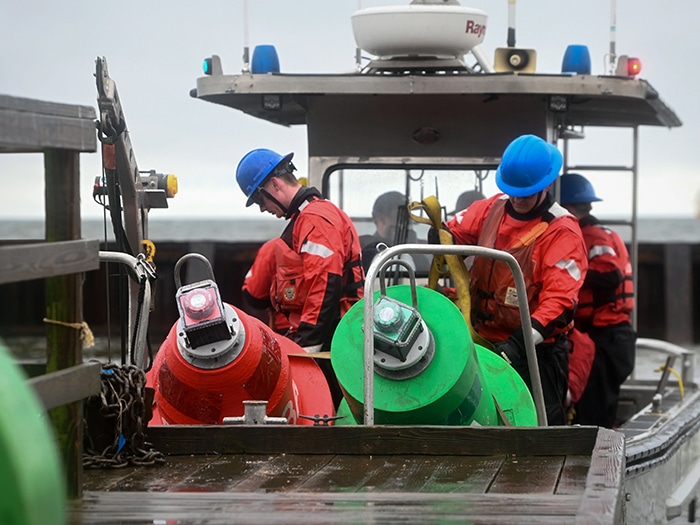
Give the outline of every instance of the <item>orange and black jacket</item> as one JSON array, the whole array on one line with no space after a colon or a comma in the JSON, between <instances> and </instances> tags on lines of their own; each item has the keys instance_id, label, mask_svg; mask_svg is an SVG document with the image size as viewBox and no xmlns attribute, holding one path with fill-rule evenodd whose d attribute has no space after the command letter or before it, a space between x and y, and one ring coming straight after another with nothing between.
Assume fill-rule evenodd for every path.
<instances>
[{"instance_id":1,"label":"orange and black jacket","mask_svg":"<svg viewBox=\"0 0 700 525\"><path fill-rule=\"evenodd\" d=\"M584 242L576 219L548 195L541 204L526 214L519 214L513 208L505 194L499 194L490 198L474 202L465 210L457 214L446 223L457 244L472 244L508 252L517 260L522 270L526 288L532 325L546 340L557 334L566 332L572 327L579 291L587 271L587 260ZM506 262L484 257L476 257L470 272L470 286L473 326L480 335L493 342L505 341L521 324L514 278Z\"/></svg>"},{"instance_id":2,"label":"orange and black jacket","mask_svg":"<svg viewBox=\"0 0 700 525\"><path fill-rule=\"evenodd\" d=\"M288 314L291 327L289 337L302 347L318 350L322 344L328 346L341 316L362 297L364 280L359 239L355 226L347 215L332 202L322 198L318 190L312 187L302 187L291 202L287 217L290 221L280 237L285 242L275 244L277 272L270 295L275 308Z\"/></svg>"},{"instance_id":3,"label":"orange and black jacket","mask_svg":"<svg viewBox=\"0 0 700 525\"><path fill-rule=\"evenodd\" d=\"M589 215L579 221L587 249L589 269L579 295L579 305L576 315L576 323L584 329L591 326L604 326L630 322L630 313L634 307L634 293L631 263L626 246L618 234L600 224L594 216Z\"/></svg>"}]
</instances>

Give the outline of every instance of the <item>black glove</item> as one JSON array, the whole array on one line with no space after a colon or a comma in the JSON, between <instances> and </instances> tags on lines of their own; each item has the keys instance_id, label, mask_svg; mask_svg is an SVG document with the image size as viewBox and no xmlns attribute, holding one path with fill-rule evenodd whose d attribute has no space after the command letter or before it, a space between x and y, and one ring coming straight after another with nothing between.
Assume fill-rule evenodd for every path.
<instances>
[{"instance_id":1,"label":"black glove","mask_svg":"<svg viewBox=\"0 0 700 525\"><path fill-rule=\"evenodd\" d=\"M439 231L435 228L431 226L428 232L427 236L427 240L429 244L441 244L440 236ZM448 232L452 237L452 234L447 226L443 223L441 226L442 229Z\"/></svg>"},{"instance_id":2,"label":"black glove","mask_svg":"<svg viewBox=\"0 0 700 525\"><path fill-rule=\"evenodd\" d=\"M526 361L526 353L523 333L522 332L522 328L517 328L510 336L507 340L500 343L496 343L495 348L495 352L499 354L504 360L513 366L527 362Z\"/></svg>"},{"instance_id":3,"label":"black glove","mask_svg":"<svg viewBox=\"0 0 700 525\"><path fill-rule=\"evenodd\" d=\"M439 232L436 228L432 227L431 226L428 232L427 237L428 244L441 244L440 239Z\"/></svg>"}]
</instances>

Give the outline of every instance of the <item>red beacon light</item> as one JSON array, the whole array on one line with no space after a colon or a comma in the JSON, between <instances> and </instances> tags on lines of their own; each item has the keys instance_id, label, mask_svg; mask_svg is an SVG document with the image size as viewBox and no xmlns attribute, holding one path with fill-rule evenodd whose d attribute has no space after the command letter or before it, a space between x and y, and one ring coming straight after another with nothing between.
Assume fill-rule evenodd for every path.
<instances>
[{"instance_id":1,"label":"red beacon light","mask_svg":"<svg viewBox=\"0 0 700 525\"><path fill-rule=\"evenodd\" d=\"M226 316L217 285L211 280L207 279L193 284L180 287L176 295L176 300L180 316L181 328L188 339L188 346L193 349L220 341L232 339L228 328Z\"/></svg>"},{"instance_id":2,"label":"red beacon light","mask_svg":"<svg viewBox=\"0 0 700 525\"><path fill-rule=\"evenodd\" d=\"M616 71L616 75L619 76L635 77L640 73L642 68L642 64L640 59L634 57L630 57L626 55L623 55L618 58L618 61Z\"/></svg>"}]
</instances>

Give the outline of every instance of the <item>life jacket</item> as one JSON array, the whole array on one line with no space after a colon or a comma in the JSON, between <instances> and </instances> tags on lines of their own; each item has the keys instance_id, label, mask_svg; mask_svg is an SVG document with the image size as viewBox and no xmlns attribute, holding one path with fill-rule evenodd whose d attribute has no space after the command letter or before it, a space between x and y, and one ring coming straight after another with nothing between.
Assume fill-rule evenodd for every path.
<instances>
[{"instance_id":1,"label":"life jacket","mask_svg":"<svg viewBox=\"0 0 700 525\"><path fill-rule=\"evenodd\" d=\"M508 214L507 210L508 198L504 196L488 199L481 207L490 206L477 233L476 243L481 246L498 249L510 253L516 260L522 270L530 313L533 323L547 341L554 341L553 336L568 332L573 326L573 313L586 266L584 246L575 218L559 205L548 197L538 207L542 206L542 213L522 220ZM471 278L472 322L475 329L480 335L493 342L503 341L521 325L516 286L512 273L505 262L485 257L476 257L470 272ZM557 298L555 303L548 299L546 304L539 304L544 282L548 282L547 295ZM537 258L546 256L549 261L558 260L557 264L550 267ZM539 249L547 238L546 253ZM564 238L567 242L554 242ZM553 272L549 276L544 272Z\"/></svg>"},{"instance_id":2,"label":"life jacket","mask_svg":"<svg viewBox=\"0 0 700 525\"><path fill-rule=\"evenodd\" d=\"M276 309L287 312L293 332L303 325L305 333L314 332L316 325L323 333L322 340L330 337L339 319L356 302L362 297L364 281L364 271L362 267L359 237L350 218L333 203L321 198L316 188L302 188L291 204L290 221L280 238L285 241L276 245L277 272L270 295ZM337 266L320 275L317 268L305 267L302 254L318 255L321 260L339 255L340 259ZM313 232L324 231L324 237L331 246L325 246L314 241ZM312 335L311 341L301 340L297 341L301 346L314 345L325 342ZM303 234L300 217L315 216L305 221L306 227L313 223L313 229Z\"/></svg>"},{"instance_id":3,"label":"life jacket","mask_svg":"<svg viewBox=\"0 0 700 525\"><path fill-rule=\"evenodd\" d=\"M631 264L627 248L619 235L615 232L598 223L594 217L582 221L581 227L588 252L589 272L596 271L602 273L614 271L619 273L622 278L621 282L615 289L593 286L585 281L579 293L579 304L576 314L576 320L585 324L591 324L597 326L603 326L630 321L630 313L634 307L634 289Z\"/></svg>"},{"instance_id":4,"label":"life jacket","mask_svg":"<svg viewBox=\"0 0 700 525\"><path fill-rule=\"evenodd\" d=\"M272 280L270 292L270 297L274 307L277 311L288 312L295 310L300 310L303 306L307 296L307 288L304 281L304 269L302 259L300 255L292 250L285 242L280 242L275 245L276 278Z\"/></svg>"},{"instance_id":5,"label":"life jacket","mask_svg":"<svg viewBox=\"0 0 700 525\"><path fill-rule=\"evenodd\" d=\"M488 340L495 342L504 340L517 328L521 325L517 293L511 270L505 262L485 257L476 257L470 273L470 292L473 303L472 312L472 322L477 332ZM511 254L521 267L526 287L527 299L532 312L538 303L538 297L541 286L535 283L533 277L533 255L536 239L547 227L547 222L540 222L521 239L514 239L512 244L502 250ZM505 198L496 200L484 221L477 244L489 248L495 247L500 225L508 200Z\"/></svg>"}]
</instances>

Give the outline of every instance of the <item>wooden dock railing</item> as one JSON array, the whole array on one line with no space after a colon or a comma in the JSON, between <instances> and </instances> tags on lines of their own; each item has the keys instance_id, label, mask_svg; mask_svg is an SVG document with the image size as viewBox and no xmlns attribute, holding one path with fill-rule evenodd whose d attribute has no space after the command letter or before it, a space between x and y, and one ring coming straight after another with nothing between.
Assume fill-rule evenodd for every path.
<instances>
[{"instance_id":1,"label":"wooden dock railing","mask_svg":"<svg viewBox=\"0 0 700 525\"><path fill-rule=\"evenodd\" d=\"M46 376L32 380L50 416L66 471L68 498L82 497L82 465L83 431L82 399L100 391L99 365L83 365L81 331L75 327L83 326L82 273L99 268L98 241L81 240L80 183L79 155L83 152L95 152L97 144L95 121L96 113L94 107L56 103L4 95L0 95L0 153L41 153L44 157L45 243L5 245L0 249L0 284L25 280L44 279L47 328L47 347Z\"/></svg>"}]
</instances>

